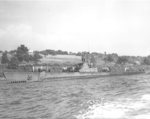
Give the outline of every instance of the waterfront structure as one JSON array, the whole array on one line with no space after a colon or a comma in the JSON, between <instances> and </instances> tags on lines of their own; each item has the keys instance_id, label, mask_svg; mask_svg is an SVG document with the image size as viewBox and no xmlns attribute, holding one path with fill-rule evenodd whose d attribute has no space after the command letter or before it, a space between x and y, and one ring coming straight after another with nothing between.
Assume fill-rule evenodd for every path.
<instances>
[{"instance_id":1,"label":"waterfront structure","mask_svg":"<svg viewBox=\"0 0 150 119\"><path fill-rule=\"evenodd\" d=\"M87 72L94 72L92 73L97 72L98 72L98 69L96 67L90 68L87 63L84 63L82 67L79 71L79 72L83 72L81 73L85 72L89 73Z\"/></svg>"}]
</instances>

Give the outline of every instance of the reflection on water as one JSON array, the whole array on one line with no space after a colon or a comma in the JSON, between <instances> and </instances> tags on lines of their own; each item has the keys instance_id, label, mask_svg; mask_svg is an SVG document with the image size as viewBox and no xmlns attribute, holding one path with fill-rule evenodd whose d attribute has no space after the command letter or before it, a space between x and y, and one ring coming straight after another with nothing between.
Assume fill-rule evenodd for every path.
<instances>
[{"instance_id":1,"label":"reflection on water","mask_svg":"<svg viewBox=\"0 0 150 119\"><path fill-rule=\"evenodd\" d=\"M70 80L72 79L64 80L66 79L58 80L52 80L43 82L12 84L0 83L0 119L150 119L150 75L135 75L133 76L128 76L106 77L94 79L78 79Z\"/></svg>"}]
</instances>

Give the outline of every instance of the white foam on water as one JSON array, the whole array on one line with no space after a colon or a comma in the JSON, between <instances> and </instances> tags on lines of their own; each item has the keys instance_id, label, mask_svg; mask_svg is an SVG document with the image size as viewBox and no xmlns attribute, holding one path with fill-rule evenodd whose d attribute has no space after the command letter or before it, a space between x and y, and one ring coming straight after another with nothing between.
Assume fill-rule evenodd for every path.
<instances>
[{"instance_id":1,"label":"white foam on water","mask_svg":"<svg viewBox=\"0 0 150 119\"><path fill-rule=\"evenodd\" d=\"M150 119L150 113L146 114L143 114L135 116L133 119Z\"/></svg>"},{"instance_id":2,"label":"white foam on water","mask_svg":"<svg viewBox=\"0 0 150 119\"><path fill-rule=\"evenodd\" d=\"M82 111L77 117L76 115L77 119L84 119L88 118L90 119L105 118L110 118L114 119L122 117L125 115L125 110L121 109L120 109L116 107L112 104L108 104L104 106L98 105L96 105L90 106L86 112L82 114Z\"/></svg>"},{"instance_id":3,"label":"white foam on water","mask_svg":"<svg viewBox=\"0 0 150 119\"><path fill-rule=\"evenodd\" d=\"M76 119L120 119L125 118L130 119L128 118L139 119L150 119L150 113L146 114L143 114L137 111L144 109L149 109L150 111L150 95L148 94L144 94L146 95L142 95L139 99L131 99L127 98L127 99L118 100L111 102L104 103L104 105L103 106L100 102L99 104L97 103L94 104L89 106L89 108L83 111L80 111L80 113L74 117L78 118Z\"/></svg>"},{"instance_id":4,"label":"white foam on water","mask_svg":"<svg viewBox=\"0 0 150 119\"><path fill-rule=\"evenodd\" d=\"M150 94L144 94L141 99L142 100L150 101Z\"/></svg>"}]
</instances>

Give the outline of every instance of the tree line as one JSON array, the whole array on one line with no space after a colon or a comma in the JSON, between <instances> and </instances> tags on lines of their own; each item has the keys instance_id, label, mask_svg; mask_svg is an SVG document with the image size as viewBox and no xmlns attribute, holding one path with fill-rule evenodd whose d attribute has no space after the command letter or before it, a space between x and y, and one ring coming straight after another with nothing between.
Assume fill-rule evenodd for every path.
<instances>
[{"instance_id":1,"label":"tree line","mask_svg":"<svg viewBox=\"0 0 150 119\"><path fill-rule=\"evenodd\" d=\"M35 51L32 56L31 54L30 56L29 51L29 50L25 45L21 45L15 50L13 50L9 52L7 51L3 52L1 59L1 63L4 64L6 64L8 68L15 69L18 67L19 63L23 62L23 61L27 62L31 61L36 62L41 58L41 54L40 56L39 52ZM10 53L10 58L9 56Z\"/></svg>"},{"instance_id":2,"label":"tree line","mask_svg":"<svg viewBox=\"0 0 150 119\"><path fill-rule=\"evenodd\" d=\"M1 63L2 64L7 64L8 68L17 68L20 62L21 64L23 61L28 62L32 62L30 61L37 63L42 57L41 55L47 56L48 55L71 55L82 56L82 57L88 54L89 55L91 55L91 59L92 59L94 63L96 59L95 58L94 60L95 56L100 56L106 63L109 62L113 62L119 64L134 63L135 61L139 61L140 63L141 64L150 65L150 55L146 57L134 56L119 56L119 55L115 53L109 54L104 54L95 52L89 53L91 52L76 52L78 53L64 51L60 50L54 50L48 49L40 51L34 51L32 55L29 53L29 49L24 45L20 45L17 49L9 51L0 51L1 54L2 52Z\"/></svg>"}]
</instances>

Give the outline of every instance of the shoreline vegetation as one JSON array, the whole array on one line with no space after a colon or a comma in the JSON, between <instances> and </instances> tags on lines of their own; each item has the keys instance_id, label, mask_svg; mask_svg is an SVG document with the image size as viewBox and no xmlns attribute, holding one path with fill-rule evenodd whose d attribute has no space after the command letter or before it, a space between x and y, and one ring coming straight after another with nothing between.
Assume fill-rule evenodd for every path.
<instances>
[{"instance_id":1,"label":"shoreline vegetation","mask_svg":"<svg viewBox=\"0 0 150 119\"><path fill-rule=\"evenodd\" d=\"M85 73L94 72L103 72L120 73L127 72L125 71L131 72L146 71L150 71L150 56L145 57L137 56L119 56L118 54L114 53L110 54L104 53L91 52L93 53L86 52L82 52L74 53L60 50L54 51L56 50L49 50L49 49L41 51L29 51L29 49L24 45L20 45L16 50L6 51L1 51L0 54L0 60L1 62L0 67L0 71L3 72L40 72L44 71L52 73L59 73L66 72L64 73L75 72L87 72Z\"/></svg>"}]
</instances>

